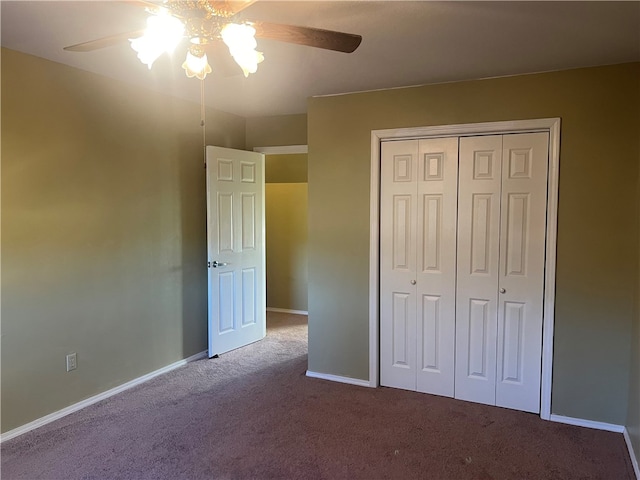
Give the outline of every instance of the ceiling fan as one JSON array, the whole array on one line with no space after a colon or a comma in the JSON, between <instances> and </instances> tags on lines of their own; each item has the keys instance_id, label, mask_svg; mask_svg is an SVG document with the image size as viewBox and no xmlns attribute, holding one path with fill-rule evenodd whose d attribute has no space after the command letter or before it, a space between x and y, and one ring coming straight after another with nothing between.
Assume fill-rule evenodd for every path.
<instances>
[{"instance_id":1,"label":"ceiling fan","mask_svg":"<svg viewBox=\"0 0 640 480\"><path fill-rule=\"evenodd\" d=\"M183 40L188 40L188 49L186 59L182 66L187 76L202 79L213 70L208 62L207 53L212 57L215 67L227 75L237 72L238 65L246 75L257 72L257 66L264 58L262 53L257 51L256 37L348 53L352 53L360 45L362 37L358 35L315 28L245 20L239 14L257 0L164 0L161 4L143 0L127 0L132 4L142 7L151 14L147 21L147 29L114 35L65 47L66 51L85 52L100 49L129 40L133 49L138 53L138 58L150 68L155 60L164 52L170 52ZM236 64L230 61L232 57Z\"/></svg>"}]
</instances>

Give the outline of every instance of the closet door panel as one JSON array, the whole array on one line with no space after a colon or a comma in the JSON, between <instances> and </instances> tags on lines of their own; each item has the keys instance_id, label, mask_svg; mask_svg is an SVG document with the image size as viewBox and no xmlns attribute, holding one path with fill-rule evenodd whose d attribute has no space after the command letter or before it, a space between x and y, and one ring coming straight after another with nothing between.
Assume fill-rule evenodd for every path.
<instances>
[{"instance_id":1,"label":"closet door panel","mask_svg":"<svg viewBox=\"0 0 640 480\"><path fill-rule=\"evenodd\" d=\"M416 227L418 211L417 200L418 152L419 144L417 140L395 142L383 142L381 148L380 253L380 385L412 390L416 389L417 344L416 333L416 304L417 300L416 285Z\"/></svg>"},{"instance_id":2,"label":"closet door panel","mask_svg":"<svg viewBox=\"0 0 640 480\"><path fill-rule=\"evenodd\" d=\"M417 391L453 397L454 392L455 328L455 280L456 250L455 245L457 208L458 138L420 139L419 146L417 185L417 269L416 276L417 298Z\"/></svg>"},{"instance_id":3,"label":"closet door panel","mask_svg":"<svg viewBox=\"0 0 640 480\"><path fill-rule=\"evenodd\" d=\"M487 404L495 404L497 321L499 266L499 253L502 150L502 136L460 137L458 208L457 258L455 398Z\"/></svg>"},{"instance_id":4,"label":"closet door panel","mask_svg":"<svg viewBox=\"0 0 640 480\"><path fill-rule=\"evenodd\" d=\"M540 409L540 392L545 248L548 147L549 138L548 133L506 134L503 141L502 168L502 207L500 235L500 262L498 324L496 402L498 406L538 413Z\"/></svg>"}]
</instances>

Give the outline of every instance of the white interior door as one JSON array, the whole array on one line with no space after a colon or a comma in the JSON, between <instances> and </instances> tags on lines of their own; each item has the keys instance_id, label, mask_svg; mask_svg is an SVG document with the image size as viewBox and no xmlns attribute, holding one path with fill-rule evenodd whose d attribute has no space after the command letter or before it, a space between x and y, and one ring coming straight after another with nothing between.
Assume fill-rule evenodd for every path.
<instances>
[{"instance_id":1,"label":"white interior door","mask_svg":"<svg viewBox=\"0 0 640 480\"><path fill-rule=\"evenodd\" d=\"M540 411L540 389L542 346L543 306L548 154L549 133L510 134L503 137L500 245L500 258L498 315L496 405L536 413Z\"/></svg>"},{"instance_id":2,"label":"white interior door","mask_svg":"<svg viewBox=\"0 0 640 480\"><path fill-rule=\"evenodd\" d=\"M206 150L208 264L208 352L211 357L262 339L266 334L264 219L264 154L209 146Z\"/></svg>"},{"instance_id":3,"label":"white interior door","mask_svg":"<svg viewBox=\"0 0 640 480\"><path fill-rule=\"evenodd\" d=\"M460 138L457 268L455 398L487 404L495 405L496 358L499 261L500 216L502 153L502 135L494 136L466 137Z\"/></svg>"},{"instance_id":4,"label":"white interior door","mask_svg":"<svg viewBox=\"0 0 640 480\"><path fill-rule=\"evenodd\" d=\"M395 387L448 396L454 395L455 289L455 250L457 170L458 144L456 137L395 142L386 142L382 145L381 226L380 260L381 364L381 385Z\"/></svg>"}]
</instances>

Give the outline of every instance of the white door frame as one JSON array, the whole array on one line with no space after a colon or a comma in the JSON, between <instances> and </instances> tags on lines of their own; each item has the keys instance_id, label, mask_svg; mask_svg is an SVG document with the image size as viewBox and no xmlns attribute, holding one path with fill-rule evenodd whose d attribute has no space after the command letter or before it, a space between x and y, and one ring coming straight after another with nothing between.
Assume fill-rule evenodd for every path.
<instances>
[{"instance_id":1,"label":"white door frame","mask_svg":"<svg viewBox=\"0 0 640 480\"><path fill-rule=\"evenodd\" d=\"M543 319L541 390L541 418L547 420L551 418L551 402L555 292L558 192L560 133L560 118L544 118L546 119L524 120L409 128L376 130L371 133L370 227L369 312L369 387L379 387L379 261L380 169L380 150L382 141L455 136L488 135L516 133L549 132L549 158L547 204L546 242Z\"/></svg>"}]
</instances>

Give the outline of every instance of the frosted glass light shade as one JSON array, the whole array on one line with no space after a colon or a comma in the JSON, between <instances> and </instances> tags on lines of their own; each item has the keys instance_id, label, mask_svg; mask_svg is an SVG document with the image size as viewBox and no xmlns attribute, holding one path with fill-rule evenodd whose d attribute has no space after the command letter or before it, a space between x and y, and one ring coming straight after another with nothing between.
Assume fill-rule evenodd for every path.
<instances>
[{"instance_id":1,"label":"frosted glass light shade","mask_svg":"<svg viewBox=\"0 0 640 480\"><path fill-rule=\"evenodd\" d=\"M157 15L152 16L147 19L147 29L142 37L135 39L130 39L132 48L136 51L141 62L147 65L149 69L160 55L165 52L170 53L173 51L184 35L184 26L181 21L165 12Z\"/></svg>"},{"instance_id":2,"label":"frosted glass light shade","mask_svg":"<svg viewBox=\"0 0 640 480\"><path fill-rule=\"evenodd\" d=\"M188 51L185 62L182 65L182 67L185 71L186 75L190 78L195 77L201 80L205 78L208 73L211 73L212 69L208 62L207 55L197 56Z\"/></svg>"},{"instance_id":3,"label":"frosted glass light shade","mask_svg":"<svg viewBox=\"0 0 640 480\"><path fill-rule=\"evenodd\" d=\"M249 25L243 24L236 24L230 23L225 26L221 32L222 39L229 49L230 53L236 62L243 70L245 77L250 73L255 73L257 70L257 65L264 60L263 53L255 50L257 43L255 39L255 29Z\"/></svg>"},{"instance_id":4,"label":"frosted glass light shade","mask_svg":"<svg viewBox=\"0 0 640 480\"><path fill-rule=\"evenodd\" d=\"M258 52L254 50L243 51L237 52L233 57L236 62L240 66L244 74L247 78L249 73L255 73L257 70L258 64L264 60L264 56L262 52Z\"/></svg>"}]
</instances>

